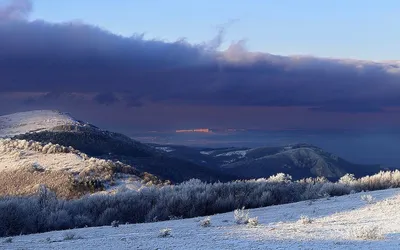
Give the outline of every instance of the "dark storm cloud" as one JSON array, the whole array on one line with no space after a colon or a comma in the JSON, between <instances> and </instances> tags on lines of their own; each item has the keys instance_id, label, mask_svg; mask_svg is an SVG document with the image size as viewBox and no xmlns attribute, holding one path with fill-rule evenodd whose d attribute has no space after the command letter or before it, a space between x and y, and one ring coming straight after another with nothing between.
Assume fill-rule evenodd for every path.
<instances>
[{"instance_id":1,"label":"dark storm cloud","mask_svg":"<svg viewBox=\"0 0 400 250\"><path fill-rule=\"evenodd\" d=\"M61 103L73 103L76 105L83 105L89 101L93 102L94 98L97 95L91 94L85 96L79 93L65 92L58 92L36 93L38 92L32 93L26 92L22 94L13 96L12 93L4 93L4 94L15 101L19 100L23 104L25 105L25 109L30 107L34 105L38 105L42 108L47 109L53 109L55 105L59 105Z\"/></svg>"},{"instance_id":2,"label":"dark storm cloud","mask_svg":"<svg viewBox=\"0 0 400 250\"><path fill-rule=\"evenodd\" d=\"M321 112L336 112L357 113L368 113L385 112L385 111L380 105L376 105L365 103L339 103L335 104L328 104L324 106L319 107L315 107L309 108L309 110Z\"/></svg>"},{"instance_id":3,"label":"dark storm cloud","mask_svg":"<svg viewBox=\"0 0 400 250\"><path fill-rule=\"evenodd\" d=\"M129 107L142 107L143 105L144 104L140 101L134 96L127 96L127 97L123 99L126 101L126 106Z\"/></svg>"},{"instance_id":4,"label":"dark storm cloud","mask_svg":"<svg viewBox=\"0 0 400 250\"><path fill-rule=\"evenodd\" d=\"M29 1L15 1L10 5L0 9L0 92L43 92L58 93L81 92L100 93L93 98L96 102L110 105L123 101L129 106L142 106L147 102L164 103L250 106L305 106L317 111L362 112L379 112L383 107L400 105L400 69L397 63L380 63L344 60L324 59L309 57L284 57L263 53L253 53L246 50L243 42L233 44L225 51L217 51L222 40L223 29L216 38L203 44L189 44L183 40L175 42L167 42L156 40L145 40L142 36L122 37L96 27L80 23L68 23L56 24L39 21L28 22L21 20L32 10ZM121 99L110 93L116 93L123 96Z\"/></svg>"},{"instance_id":5,"label":"dark storm cloud","mask_svg":"<svg viewBox=\"0 0 400 250\"><path fill-rule=\"evenodd\" d=\"M111 105L120 101L116 95L112 93L99 93L92 99L95 101L100 104L109 105Z\"/></svg>"}]
</instances>

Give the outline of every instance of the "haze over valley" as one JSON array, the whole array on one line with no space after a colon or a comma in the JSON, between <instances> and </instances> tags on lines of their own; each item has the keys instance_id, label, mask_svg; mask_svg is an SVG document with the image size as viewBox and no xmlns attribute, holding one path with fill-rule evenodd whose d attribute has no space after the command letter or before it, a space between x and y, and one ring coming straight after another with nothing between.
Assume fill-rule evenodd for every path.
<instances>
[{"instance_id":1,"label":"haze over valley","mask_svg":"<svg viewBox=\"0 0 400 250\"><path fill-rule=\"evenodd\" d=\"M400 148L396 146L400 140L400 131L392 130L383 131L343 130L324 130L320 131L310 130L256 131L243 129L227 130L220 129L212 133L176 133L172 131L168 132L140 132L127 134L133 138L144 142L170 145L183 145L199 147L252 147L275 146L282 146L290 144L302 143L306 143L318 146L328 151L345 158L354 162L366 164L370 163L396 167L400 159Z\"/></svg>"}]
</instances>

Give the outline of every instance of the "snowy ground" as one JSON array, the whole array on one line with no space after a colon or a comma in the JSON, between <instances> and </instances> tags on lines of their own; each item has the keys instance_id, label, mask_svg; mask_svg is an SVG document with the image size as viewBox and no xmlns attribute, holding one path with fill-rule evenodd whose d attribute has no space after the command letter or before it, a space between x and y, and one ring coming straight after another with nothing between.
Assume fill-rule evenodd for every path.
<instances>
[{"instance_id":1,"label":"snowy ground","mask_svg":"<svg viewBox=\"0 0 400 250\"><path fill-rule=\"evenodd\" d=\"M78 122L68 115L61 113L57 111L45 110L34 110L36 111L21 112L8 115L0 116L0 137L4 137L27 133L28 132L40 131L47 130L60 125L68 125L77 124Z\"/></svg>"},{"instance_id":2,"label":"snowy ground","mask_svg":"<svg viewBox=\"0 0 400 250\"><path fill-rule=\"evenodd\" d=\"M101 164L105 164L105 160L94 158L84 157L79 151L73 152L69 152L49 153L49 148L57 146L52 144L43 145L36 142L31 142L24 140L0 139L0 171L5 170L17 170L24 166L35 164L44 170L66 170L74 172L80 172L86 168L96 166ZM63 146L58 146L60 149Z\"/></svg>"},{"instance_id":3,"label":"snowy ground","mask_svg":"<svg viewBox=\"0 0 400 250\"><path fill-rule=\"evenodd\" d=\"M110 226L94 228L87 228L14 237L11 243L0 243L0 249L400 249L400 188L367 193L373 196L377 200L373 204L369 204L360 198L362 194L354 194L347 196L328 198L315 201L309 201L250 210L250 217L258 216L260 225L256 227L249 227L245 225L238 225L234 223L233 212L211 216L211 227L204 228L199 225L199 221L204 218L196 218L143 224L125 225L115 228ZM377 227L378 236L382 235L385 239L371 240L358 239L355 235L362 230L367 230ZM172 230L172 237L162 238L158 237L159 229L168 228ZM303 224L299 219L302 214L311 218L311 223ZM74 233L75 239L69 240L64 239L66 235ZM3 237L0 242L7 240Z\"/></svg>"},{"instance_id":4,"label":"snowy ground","mask_svg":"<svg viewBox=\"0 0 400 250\"><path fill-rule=\"evenodd\" d=\"M46 154L30 150L20 150L16 149L6 153L2 152L0 155L0 171L5 170L15 170L19 169L23 166L35 164L46 170L58 170L81 171L86 168L90 166L90 162L84 159L78 155L73 153L68 153Z\"/></svg>"},{"instance_id":5,"label":"snowy ground","mask_svg":"<svg viewBox=\"0 0 400 250\"><path fill-rule=\"evenodd\" d=\"M42 146L42 144L35 142L29 142L25 140L18 140L4 139L0 138L0 174L6 173L2 171L14 171L21 170L28 171L33 169L43 171L64 171L76 175L92 175L96 172L99 179L108 179L111 166L114 162L87 156L78 151L63 152L53 153L55 152L49 153L52 147L56 147L55 145L49 144ZM115 185L111 186L106 186L106 192L115 192L119 189L123 189L136 190L140 189L143 185L140 178L134 175L127 175L119 174L115 180ZM24 172L19 172L20 174L24 174ZM62 148L60 145L58 148Z\"/></svg>"}]
</instances>

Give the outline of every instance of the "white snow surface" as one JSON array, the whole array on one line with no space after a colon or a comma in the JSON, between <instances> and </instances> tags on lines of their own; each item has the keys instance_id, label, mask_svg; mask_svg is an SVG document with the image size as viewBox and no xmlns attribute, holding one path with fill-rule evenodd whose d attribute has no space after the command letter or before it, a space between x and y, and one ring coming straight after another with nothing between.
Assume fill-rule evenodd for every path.
<instances>
[{"instance_id":1,"label":"white snow surface","mask_svg":"<svg viewBox=\"0 0 400 250\"><path fill-rule=\"evenodd\" d=\"M112 194L124 192L129 191L139 191L146 186L144 185L139 177L130 175L122 174L122 177L121 175L116 178L115 183L114 185L110 186L111 185L106 186L104 191L100 191L93 194L93 195Z\"/></svg>"},{"instance_id":2,"label":"white snow surface","mask_svg":"<svg viewBox=\"0 0 400 250\"><path fill-rule=\"evenodd\" d=\"M48 110L37 110L33 111L21 112L8 115L0 116L0 137L7 137L30 132L44 131L62 125L71 125L78 124L78 122L67 114L62 113L58 111Z\"/></svg>"},{"instance_id":3,"label":"white snow surface","mask_svg":"<svg viewBox=\"0 0 400 250\"><path fill-rule=\"evenodd\" d=\"M244 158L249 150L238 150L236 151L232 151L224 153L223 153L216 155L216 157L227 156L233 156L235 155L241 158Z\"/></svg>"},{"instance_id":4,"label":"white snow surface","mask_svg":"<svg viewBox=\"0 0 400 250\"><path fill-rule=\"evenodd\" d=\"M44 145L38 142L22 140L2 139L0 137L0 175L2 171L14 171L26 167L31 168L35 166L45 171L64 171L76 174L77 173L89 173L96 169L100 169L102 171L109 166L115 164L113 161L90 157L85 154L71 148L49 143L49 144ZM124 175L117 179L115 185L108 187L104 193L113 193L119 190L139 190L143 185L140 178L134 175Z\"/></svg>"},{"instance_id":5,"label":"white snow surface","mask_svg":"<svg viewBox=\"0 0 400 250\"><path fill-rule=\"evenodd\" d=\"M207 155L209 155L215 152L213 151L200 151L200 154Z\"/></svg>"},{"instance_id":6,"label":"white snow surface","mask_svg":"<svg viewBox=\"0 0 400 250\"><path fill-rule=\"evenodd\" d=\"M168 153L171 152L175 151L176 150L170 147L156 147L157 150L163 151Z\"/></svg>"},{"instance_id":7,"label":"white snow surface","mask_svg":"<svg viewBox=\"0 0 400 250\"><path fill-rule=\"evenodd\" d=\"M5 238L0 238L0 249L153 249L280 249L400 249L400 217L398 213L400 206L400 189L390 189L381 191L367 192L377 200L374 204L369 204L361 199L361 193L338 197L325 198L313 201L306 201L249 210L251 217L258 217L259 225L255 227L235 224L232 212L211 216L211 227L201 227L199 222L205 218L197 218L140 224L125 225L115 228L109 226L59 231L13 237L12 243L4 243ZM359 239L353 235L362 230L375 228L383 235L384 239L368 240ZM171 228L171 237L159 238L160 229ZM75 233L76 239L64 240L66 233ZM300 216L308 216L310 223L303 224Z\"/></svg>"},{"instance_id":8,"label":"white snow surface","mask_svg":"<svg viewBox=\"0 0 400 250\"><path fill-rule=\"evenodd\" d=\"M31 141L21 140L0 139L0 171L5 170L16 170L24 166L35 164L46 170L64 170L74 172L79 172L91 167L108 164L106 160L88 157L84 154L77 151L73 152L55 152L55 150L49 151L48 149L59 147L60 148L66 148L55 144L48 144L43 146L41 143Z\"/></svg>"}]
</instances>

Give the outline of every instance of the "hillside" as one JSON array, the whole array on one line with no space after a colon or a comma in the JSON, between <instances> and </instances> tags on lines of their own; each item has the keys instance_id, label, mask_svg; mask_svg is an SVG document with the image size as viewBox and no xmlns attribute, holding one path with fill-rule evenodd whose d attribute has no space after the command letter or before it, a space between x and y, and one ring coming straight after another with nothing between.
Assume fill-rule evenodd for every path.
<instances>
[{"instance_id":1,"label":"hillside","mask_svg":"<svg viewBox=\"0 0 400 250\"><path fill-rule=\"evenodd\" d=\"M118 161L107 160L90 157L83 153L70 147L66 147L56 144L45 144L38 142L22 140L0 139L0 196L15 195L31 195L37 192L39 185L43 184L56 192L59 197L66 198L75 198L90 192L107 191L109 192L116 189L121 188L137 189L151 181L152 184L162 184L157 178L149 174L140 171L131 166L122 163Z\"/></svg>"},{"instance_id":2,"label":"hillside","mask_svg":"<svg viewBox=\"0 0 400 250\"><path fill-rule=\"evenodd\" d=\"M386 190L321 199L249 210L250 216L258 218L260 224L255 227L234 224L233 212L211 216L211 227L200 227L199 222L205 218L196 218L150 223L127 225L121 225L116 228L109 226L58 231L39 234L18 236L12 238L10 243L6 243L6 238L0 238L0 249L63 249L67 247L73 249L198 249L398 249L400 238L400 218L397 213L400 208L400 190L395 188ZM171 228L171 237L159 238L159 231L165 228ZM361 195L370 195L376 200L369 203L361 199ZM311 220L300 220L301 216L306 216Z\"/></svg>"},{"instance_id":3,"label":"hillside","mask_svg":"<svg viewBox=\"0 0 400 250\"><path fill-rule=\"evenodd\" d=\"M33 132L45 131L50 129L56 126L65 125L73 125L84 124L68 115L58 111L44 110L35 110L33 111L21 112L8 115L0 116L0 137L6 137Z\"/></svg>"},{"instance_id":4,"label":"hillside","mask_svg":"<svg viewBox=\"0 0 400 250\"><path fill-rule=\"evenodd\" d=\"M279 147L239 148L199 148L169 145L168 146L156 145L151 145L156 149L166 152L172 156L192 161L198 164L202 164L211 168L220 170L246 179L267 177L281 172L289 174L296 179L311 177L325 177L332 180L336 180L347 173L352 173L358 176L362 176L374 174L382 170L389 170L379 165L369 165L355 164L347 161L337 156L327 152L315 146L307 144L295 144Z\"/></svg>"},{"instance_id":5,"label":"hillside","mask_svg":"<svg viewBox=\"0 0 400 250\"><path fill-rule=\"evenodd\" d=\"M14 140L33 141L43 144L57 144L66 148L70 147L90 157L123 164L127 166L124 171L130 168L134 175L149 176L157 183L167 181L178 183L194 178L209 182L268 177L280 173L290 174L294 179L322 176L335 181L348 172L358 176L371 175L385 169L378 165L364 165L354 164L312 145L304 144L289 145L282 147L239 148L200 148L181 146L145 144L118 133L107 131L88 123L75 119L68 114L57 111L39 110L12 114L0 117L0 135ZM53 162L59 161L58 165L65 165L68 169L70 164L75 164L75 159L69 159L70 155L59 155L55 154ZM22 159L13 158L14 165L26 165ZM47 160L40 165L50 165ZM32 162L36 156L30 156ZM25 154L24 151L17 154Z\"/></svg>"},{"instance_id":6,"label":"hillside","mask_svg":"<svg viewBox=\"0 0 400 250\"><path fill-rule=\"evenodd\" d=\"M229 174L225 174L217 170L213 170L184 159L176 158L130 138L121 134L104 130L92 125L75 119L66 114L56 111L33 111L4 116L0 117L1 121L7 121L7 126L3 125L3 136L12 138L18 140L34 141L46 144L50 143L57 144L67 147L72 147L89 156L107 160L120 161L135 168L142 173L146 172L156 176L163 180L168 180L174 182L181 182L193 178L197 178L206 181L224 181L236 178Z\"/></svg>"}]
</instances>

